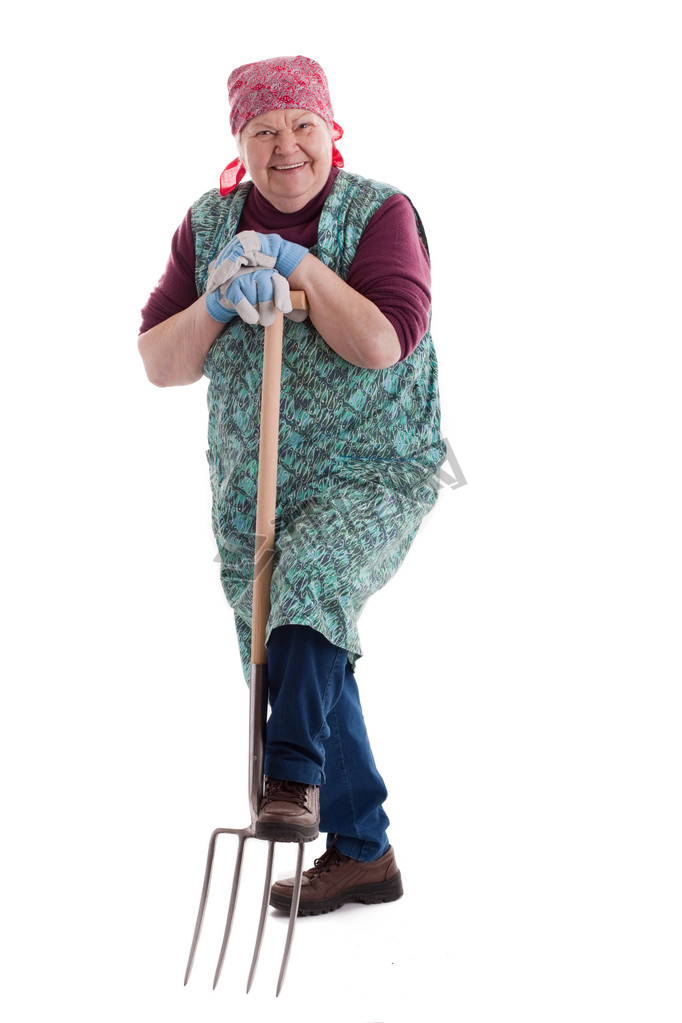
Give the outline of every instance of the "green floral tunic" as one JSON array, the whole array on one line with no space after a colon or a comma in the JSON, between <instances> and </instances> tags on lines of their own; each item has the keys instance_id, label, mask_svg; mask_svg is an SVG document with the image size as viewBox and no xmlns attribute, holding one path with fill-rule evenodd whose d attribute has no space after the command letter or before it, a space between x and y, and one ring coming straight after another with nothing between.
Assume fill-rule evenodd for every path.
<instances>
[{"instance_id":1,"label":"green floral tunic","mask_svg":"<svg viewBox=\"0 0 682 1023\"><path fill-rule=\"evenodd\" d=\"M366 599L395 575L423 519L436 501L438 468L446 455L441 436L436 357L429 332L408 358L383 371L357 368L332 351L308 320L298 323L285 319L283 355L276 537L268 632L283 624L307 624L347 651L352 666L362 652L356 624ZM213 527L221 561L221 582L234 613L245 677L249 678L251 615L263 330L236 319L216 338L203 367L209 379L209 462L213 501ZM396 189L340 170L320 216L317 246L309 250L345 280L362 233L373 214ZM250 184L246 182L225 198L213 189L192 205L198 294L204 294L209 263L234 235ZM416 224L425 243L422 225L415 210Z\"/></svg>"}]
</instances>

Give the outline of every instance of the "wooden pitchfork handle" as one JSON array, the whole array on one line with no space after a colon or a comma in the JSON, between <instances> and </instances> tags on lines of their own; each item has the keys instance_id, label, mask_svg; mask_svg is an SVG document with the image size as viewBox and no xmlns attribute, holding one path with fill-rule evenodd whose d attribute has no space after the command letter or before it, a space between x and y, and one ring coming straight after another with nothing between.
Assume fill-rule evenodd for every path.
<instances>
[{"instance_id":1,"label":"wooden pitchfork handle","mask_svg":"<svg viewBox=\"0 0 682 1023\"><path fill-rule=\"evenodd\" d=\"M283 331L283 314L277 310L275 323L265 328L263 364L259 456L253 589L250 699L250 769L249 792L252 820L257 816L262 793L264 732L267 713L267 666L266 631L270 608L270 595L274 550L276 506L281 374ZM303 291L292 291L291 296L292 307L296 310L308 310L306 296Z\"/></svg>"}]
</instances>

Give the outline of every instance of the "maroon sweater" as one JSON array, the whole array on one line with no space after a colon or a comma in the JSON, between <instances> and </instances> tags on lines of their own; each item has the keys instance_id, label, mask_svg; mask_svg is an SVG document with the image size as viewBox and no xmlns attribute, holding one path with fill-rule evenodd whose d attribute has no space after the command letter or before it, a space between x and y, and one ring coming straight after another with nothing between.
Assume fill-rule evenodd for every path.
<instances>
[{"instance_id":1,"label":"maroon sweater","mask_svg":"<svg viewBox=\"0 0 682 1023\"><path fill-rule=\"evenodd\" d=\"M411 204L404 195L395 195L388 199L373 216L363 234L348 273L347 284L375 304L393 325L401 345L401 360L414 350L427 330L430 305L430 268L428 256L418 234ZM141 334L191 305L198 298L195 281L195 253L190 209L173 237L170 256L165 271L142 311ZM237 230L252 230L262 233L276 233L288 240L309 248L316 244L319 218L338 171L333 167L325 188L299 211L289 214L278 211L254 188L250 189Z\"/></svg>"}]
</instances>

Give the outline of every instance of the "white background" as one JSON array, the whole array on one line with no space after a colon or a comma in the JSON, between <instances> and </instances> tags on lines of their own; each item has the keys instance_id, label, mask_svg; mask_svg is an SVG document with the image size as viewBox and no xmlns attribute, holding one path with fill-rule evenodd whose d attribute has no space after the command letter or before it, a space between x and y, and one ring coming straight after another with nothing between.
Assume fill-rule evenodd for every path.
<instances>
[{"instance_id":1,"label":"white background","mask_svg":"<svg viewBox=\"0 0 682 1023\"><path fill-rule=\"evenodd\" d=\"M68 1L6 15L3 31L3 521L2 872L2 1016L13 1023L46 1019L178 1021L324 1019L327 1023L636 1021L679 1022L681 1015L679 380L680 310L680 38L673 3L543 2L276 4L123 2L109 7ZM300 921L285 989L273 999L284 921L272 916L256 987L243 995L259 895L262 846L252 843L231 958L216 992L210 990L225 905L221 873L190 986L181 985L211 828L246 824L246 693L213 555L205 458L205 385L159 391L147 383L135 345L141 307L164 267L172 231L235 153L227 127L226 76L243 62L296 52L315 57L328 73L347 169L390 182L410 194L427 226L434 268L434 331L440 358L444 429L468 482L439 501L396 579L370 604L360 624L366 653L358 672L377 759L390 787L391 836L406 883L401 902ZM290 874L294 851L281 850L275 870Z\"/></svg>"}]
</instances>

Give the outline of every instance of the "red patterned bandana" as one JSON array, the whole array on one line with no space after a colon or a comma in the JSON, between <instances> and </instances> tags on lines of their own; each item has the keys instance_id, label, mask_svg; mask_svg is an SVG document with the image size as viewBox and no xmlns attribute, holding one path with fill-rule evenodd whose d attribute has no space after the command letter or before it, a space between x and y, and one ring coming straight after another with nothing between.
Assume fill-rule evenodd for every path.
<instances>
[{"instance_id":1,"label":"red patterned bandana","mask_svg":"<svg viewBox=\"0 0 682 1023\"><path fill-rule=\"evenodd\" d=\"M334 120L326 76L318 63L303 56L279 57L244 65L234 70L228 80L228 90L231 109L230 122L233 135L238 136L245 125L251 118L275 109L298 109L309 110L317 114L334 129L334 142L342 137L343 131ZM233 190L245 174L245 169L237 157L223 170L220 181L220 195L225 195ZM332 149L332 166L342 167L344 162L334 143Z\"/></svg>"}]
</instances>

